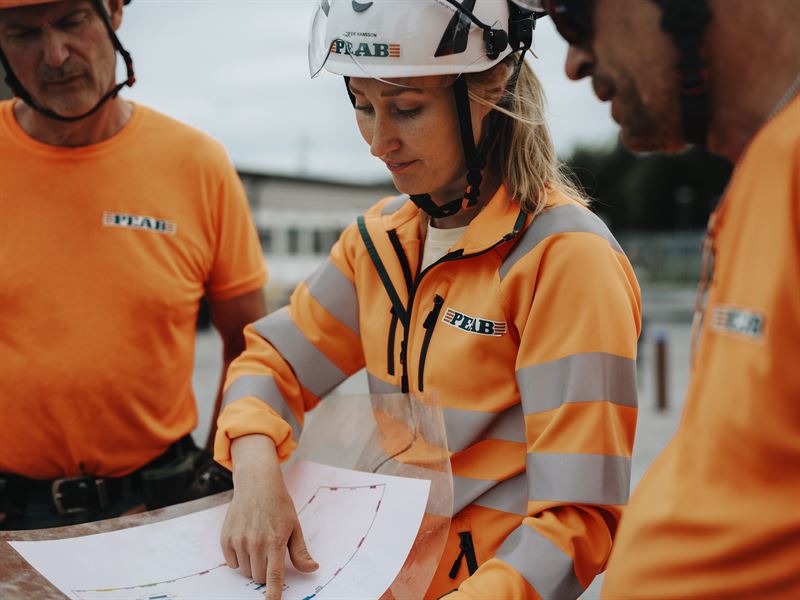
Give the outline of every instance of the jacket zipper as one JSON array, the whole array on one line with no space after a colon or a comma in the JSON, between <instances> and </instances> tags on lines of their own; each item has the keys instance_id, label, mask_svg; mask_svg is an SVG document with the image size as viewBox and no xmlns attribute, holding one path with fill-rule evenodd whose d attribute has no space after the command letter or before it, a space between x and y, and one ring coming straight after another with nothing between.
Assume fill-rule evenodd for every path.
<instances>
[{"instance_id":1,"label":"jacket zipper","mask_svg":"<svg viewBox=\"0 0 800 600\"><path fill-rule=\"evenodd\" d=\"M402 321L404 333L401 345L400 360L402 366L401 387L402 393L409 393L408 362L407 358L412 313L415 296L423 277L435 267L445 262L474 258L490 252L499 246L516 238L522 230L526 217L521 210L513 230L492 245L478 252L466 255L462 249L447 254L423 270L420 269L424 252L420 252L416 278L411 282L411 272L408 260L395 230L389 230L388 234L396 254L401 264L408 288L409 295L405 313L405 317ZM420 373L424 368L424 360L425 356L421 356L420 367ZM420 390L422 384L420 379Z\"/></svg>"},{"instance_id":2,"label":"jacket zipper","mask_svg":"<svg viewBox=\"0 0 800 600\"><path fill-rule=\"evenodd\" d=\"M411 271L410 266L396 230L393 229L388 231L388 235L396 254L400 260L402 270L407 289L410 289L413 284L413 277Z\"/></svg>"},{"instance_id":3,"label":"jacket zipper","mask_svg":"<svg viewBox=\"0 0 800 600\"><path fill-rule=\"evenodd\" d=\"M429 345L443 305L444 298L437 294L434 298L434 306L426 318L422 326L426 330L420 354L420 358L418 370L418 382L419 390L423 392L425 362Z\"/></svg>"},{"instance_id":4,"label":"jacket zipper","mask_svg":"<svg viewBox=\"0 0 800 600\"><path fill-rule=\"evenodd\" d=\"M387 232L394 250L400 262L407 289L409 293L413 286L413 278L408 260L396 230L392 229ZM397 324L400 319L392 306L391 312L392 316L388 338L387 357L387 372L390 376L395 374L395 345ZM405 343L401 344L400 359L401 365L405 363ZM403 389L407 391L407 377L404 377ZM407 328L404 322L403 327Z\"/></svg>"},{"instance_id":5,"label":"jacket zipper","mask_svg":"<svg viewBox=\"0 0 800 600\"><path fill-rule=\"evenodd\" d=\"M394 307L392 307L390 311L392 316L389 329L387 353L387 371L389 375L395 375L395 360L394 353L395 349L396 331L399 318L395 312Z\"/></svg>"},{"instance_id":6,"label":"jacket zipper","mask_svg":"<svg viewBox=\"0 0 800 600\"><path fill-rule=\"evenodd\" d=\"M455 560L449 573L451 580L456 578L461 567L462 559L466 559L469 576L473 575L478 568L478 565L471 533L472 532L459 532L460 542L460 547L461 551Z\"/></svg>"},{"instance_id":7,"label":"jacket zipper","mask_svg":"<svg viewBox=\"0 0 800 600\"><path fill-rule=\"evenodd\" d=\"M515 231L508 234L491 246L479 252L468 254L463 254L463 249L447 254L417 274L412 286L409 290L409 298L406 310L406 317L403 322L404 336L401 346L400 362L403 368L401 380L403 393L409 393L409 386L407 356L410 328L410 324L415 296L423 277L435 267L446 262L469 259L483 255L493 250L502 244L512 240L519 232ZM400 252L397 257L408 264L404 253ZM421 361L420 368L424 368L424 362Z\"/></svg>"}]
</instances>

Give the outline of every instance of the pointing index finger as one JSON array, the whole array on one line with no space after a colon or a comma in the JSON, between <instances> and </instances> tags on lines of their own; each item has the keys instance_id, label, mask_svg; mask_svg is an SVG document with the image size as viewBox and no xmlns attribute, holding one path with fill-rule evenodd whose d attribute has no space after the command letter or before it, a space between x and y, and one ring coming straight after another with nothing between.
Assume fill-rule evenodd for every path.
<instances>
[{"instance_id":1,"label":"pointing index finger","mask_svg":"<svg viewBox=\"0 0 800 600\"><path fill-rule=\"evenodd\" d=\"M265 600L280 600L283 589L285 547L279 548L271 548L268 554L267 575L267 590L265 596Z\"/></svg>"}]
</instances>

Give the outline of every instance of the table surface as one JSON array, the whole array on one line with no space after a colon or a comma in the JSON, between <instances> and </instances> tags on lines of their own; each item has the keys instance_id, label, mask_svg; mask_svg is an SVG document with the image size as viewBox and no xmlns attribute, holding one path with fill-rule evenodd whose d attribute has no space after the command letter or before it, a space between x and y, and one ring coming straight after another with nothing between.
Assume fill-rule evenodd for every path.
<instances>
[{"instance_id":1,"label":"table surface","mask_svg":"<svg viewBox=\"0 0 800 600\"><path fill-rule=\"evenodd\" d=\"M101 521L59 528L22 531L0 531L0 597L4 600L29 600L33 598L44 600L64 600L65 596L27 562L9 545L7 541L36 541L62 539L112 531L157 522L220 505L230 500L232 492L224 492L216 495L152 511Z\"/></svg>"}]
</instances>

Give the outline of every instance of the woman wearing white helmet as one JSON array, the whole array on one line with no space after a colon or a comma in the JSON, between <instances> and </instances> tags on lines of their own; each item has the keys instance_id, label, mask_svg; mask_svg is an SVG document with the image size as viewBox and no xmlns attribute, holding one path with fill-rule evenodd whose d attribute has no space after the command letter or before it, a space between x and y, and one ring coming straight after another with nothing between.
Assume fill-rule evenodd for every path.
<instances>
[{"instance_id":1,"label":"woman wearing white helmet","mask_svg":"<svg viewBox=\"0 0 800 600\"><path fill-rule=\"evenodd\" d=\"M454 481L454 510L448 540L426 597L501 598L576 598L604 566L629 488L630 461L636 418L635 355L640 322L639 289L631 267L616 241L560 170L544 119L544 96L532 69L522 59L531 42L535 16L504 0L321 1L313 21L309 54L312 76L324 68L345 78L360 130L374 155L384 160L401 195L381 201L343 233L324 266L294 292L290 306L247 328L247 350L230 369L216 447L217 460L234 468L235 494L221 537L227 563L268 584L267 598L279 598L285 547L299 570L314 570L294 509L283 487L278 462L290 455L302 428L303 414L346 377L365 366L372 393L436 391L442 404Z\"/></svg>"}]
</instances>

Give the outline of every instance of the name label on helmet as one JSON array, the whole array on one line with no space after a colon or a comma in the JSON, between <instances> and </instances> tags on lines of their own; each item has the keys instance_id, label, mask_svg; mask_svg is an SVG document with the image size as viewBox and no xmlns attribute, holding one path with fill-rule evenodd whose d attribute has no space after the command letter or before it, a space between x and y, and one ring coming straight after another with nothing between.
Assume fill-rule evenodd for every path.
<instances>
[{"instance_id":1,"label":"name label on helmet","mask_svg":"<svg viewBox=\"0 0 800 600\"><path fill-rule=\"evenodd\" d=\"M442 322L466 332L480 335L500 337L504 335L507 331L507 324L504 322L496 321L474 317L458 312L448 306L442 319Z\"/></svg>"},{"instance_id":2,"label":"name label on helmet","mask_svg":"<svg viewBox=\"0 0 800 600\"><path fill-rule=\"evenodd\" d=\"M331 44L331 52L336 54L345 55L349 55L357 57L386 58L400 58L400 44L368 43L365 42L356 44L352 42L338 39Z\"/></svg>"}]
</instances>

